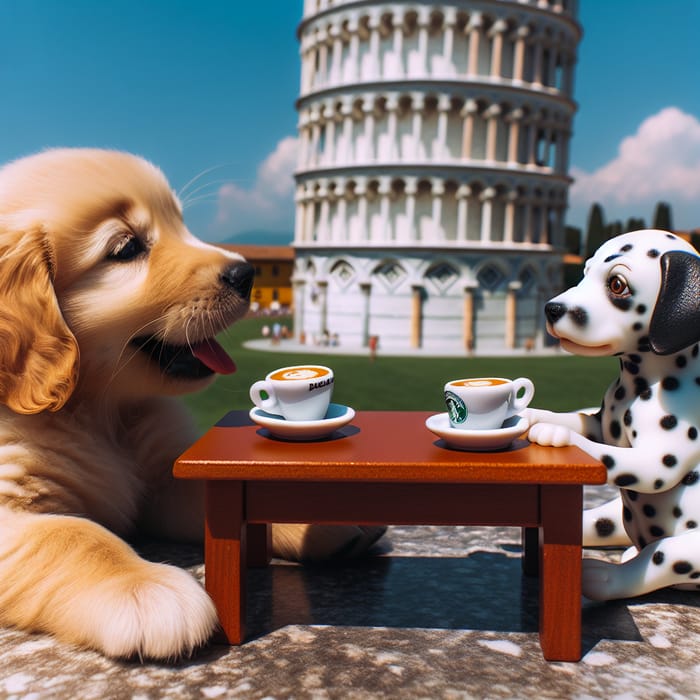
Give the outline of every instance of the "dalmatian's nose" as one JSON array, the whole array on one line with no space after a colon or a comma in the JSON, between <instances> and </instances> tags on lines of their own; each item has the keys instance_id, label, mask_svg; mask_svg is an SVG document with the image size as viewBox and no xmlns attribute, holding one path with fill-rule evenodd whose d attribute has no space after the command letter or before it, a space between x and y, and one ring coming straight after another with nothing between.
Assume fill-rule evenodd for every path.
<instances>
[{"instance_id":1,"label":"dalmatian's nose","mask_svg":"<svg viewBox=\"0 0 700 700\"><path fill-rule=\"evenodd\" d=\"M548 302L545 306L545 315L547 319L551 324L555 324L567 311L566 305L561 303L555 302Z\"/></svg>"}]
</instances>

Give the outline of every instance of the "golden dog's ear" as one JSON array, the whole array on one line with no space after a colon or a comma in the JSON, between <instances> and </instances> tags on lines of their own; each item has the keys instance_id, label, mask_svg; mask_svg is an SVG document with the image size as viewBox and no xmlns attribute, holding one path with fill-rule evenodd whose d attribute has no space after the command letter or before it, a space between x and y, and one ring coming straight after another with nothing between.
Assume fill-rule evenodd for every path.
<instances>
[{"instance_id":1,"label":"golden dog's ear","mask_svg":"<svg viewBox=\"0 0 700 700\"><path fill-rule=\"evenodd\" d=\"M54 411L60 409L71 395L77 379L79 354L77 342L64 320L53 287L53 267L50 250L44 234L38 231L19 234L0 234L0 401L18 413L31 414L47 409Z\"/></svg>"}]
</instances>

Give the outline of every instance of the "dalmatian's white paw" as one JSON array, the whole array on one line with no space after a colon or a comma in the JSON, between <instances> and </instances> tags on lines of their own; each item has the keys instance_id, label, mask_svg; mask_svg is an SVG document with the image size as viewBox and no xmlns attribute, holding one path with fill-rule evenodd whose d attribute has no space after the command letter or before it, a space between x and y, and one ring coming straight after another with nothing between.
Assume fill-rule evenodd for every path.
<instances>
[{"instance_id":1,"label":"dalmatian's white paw","mask_svg":"<svg viewBox=\"0 0 700 700\"><path fill-rule=\"evenodd\" d=\"M584 559L582 566L582 593L587 599L598 601L604 601L625 596L618 590L619 582L620 566L614 563L597 559Z\"/></svg>"},{"instance_id":2,"label":"dalmatian's white paw","mask_svg":"<svg viewBox=\"0 0 700 700\"><path fill-rule=\"evenodd\" d=\"M528 439L532 442L544 446L564 447L572 444L572 431L568 428L563 426L550 423L537 423L530 428L528 435Z\"/></svg>"}]
</instances>

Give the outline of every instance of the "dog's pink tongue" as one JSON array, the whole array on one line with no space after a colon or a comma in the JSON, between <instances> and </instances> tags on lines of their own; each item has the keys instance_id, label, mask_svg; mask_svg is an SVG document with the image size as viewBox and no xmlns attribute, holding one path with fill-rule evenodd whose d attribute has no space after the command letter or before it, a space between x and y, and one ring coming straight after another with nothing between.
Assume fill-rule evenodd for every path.
<instances>
[{"instance_id":1,"label":"dog's pink tongue","mask_svg":"<svg viewBox=\"0 0 700 700\"><path fill-rule=\"evenodd\" d=\"M192 351L193 355L214 372L221 374L230 374L236 371L236 365L223 348L216 340L212 339L192 345Z\"/></svg>"}]
</instances>

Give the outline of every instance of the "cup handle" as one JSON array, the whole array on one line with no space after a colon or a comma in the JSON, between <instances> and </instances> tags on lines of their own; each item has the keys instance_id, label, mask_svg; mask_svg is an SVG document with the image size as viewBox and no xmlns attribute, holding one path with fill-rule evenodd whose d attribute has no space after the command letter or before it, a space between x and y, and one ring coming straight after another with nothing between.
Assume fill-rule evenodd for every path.
<instances>
[{"instance_id":1,"label":"cup handle","mask_svg":"<svg viewBox=\"0 0 700 700\"><path fill-rule=\"evenodd\" d=\"M266 380L258 380L250 388L250 399L257 407L269 412L277 406L277 402L272 385ZM268 394L268 398L263 399L262 394L263 391Z\"/></svg>"},{"instance_id":2,"label":"cup handle","mask_svg":"<svg viewBox=\"0 0 700 700\"><path fill-rule=\"evenodd\" d=\"M534 396L535 389L532 380L522 377L517 379L513 380L513 391L508 413L509 417L519 413L527 407ZM524 394L520 397L517 396L519 392L524 389Z\"/></svg>"}]
</instances>

